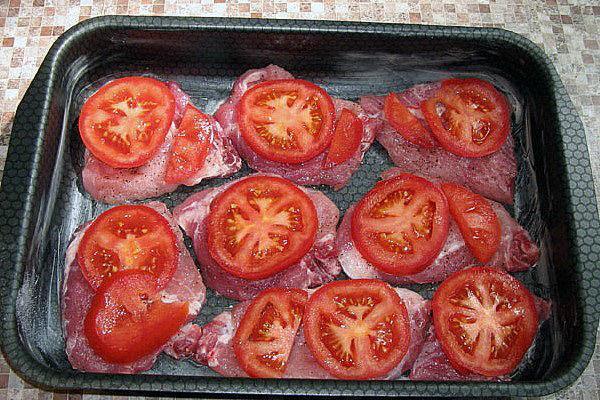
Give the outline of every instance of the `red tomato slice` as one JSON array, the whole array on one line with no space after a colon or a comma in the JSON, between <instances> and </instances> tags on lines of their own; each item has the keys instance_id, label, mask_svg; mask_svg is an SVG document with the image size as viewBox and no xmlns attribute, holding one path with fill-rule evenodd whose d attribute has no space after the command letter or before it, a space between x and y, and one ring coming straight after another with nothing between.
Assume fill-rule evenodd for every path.
<instances>
[{"instance_id":1,"label":"red tomato slice","mask_svg":"<svg viewBox=\"0 0 600 400\"><path fill-rule=\"evenodd\" d=\"M189 103L186 108L172 145L170 151L165 178L166 183L183 183L203 167L209 148L213 134L210 118Z\"/></svg>"},{"instance_id":2,"label":"red tomato slice","mask_svg":"<svg viewBox=\"0 0 600 400\"><path fill-rule=\"evenodd\" d=\"M341 379L355 379L360 380L381 377L397 366L407 352L410 341L410 324L406 307L394 289L384 282L377 280L363 280L358 279L332 282L321 287L311 296L306 306L303 325L307 344L311 352L322 367L334 376Z\"/></svg>"},{"instance_id":3,"label":"red tomato slice","mask_svg":"<svg viewBox=\"0 0 600 400\"><path fill-rule=\"evenodd\" d=\"M233 346L236 357L241 367L249 376L259 378L281 378L285 372L294 341L301 322L308 296L305 291L297 289L272 288L264 291L254 299L247 309L237 329L233 342Z\"/></svg>"},{"instance_id":4,"label":"red tomato slice","mask_svg":"<svg viewBox=\"0 0 600 400\"><path fill-rule=\"evenodd\" d=\"M343 109L337 122L330 148L324 163L324 168L330 168L346 161L354 155L360 146L363 134L363 122L353 112L347 109Z\"/></svg>"},{"instance_id":5,"label":"red tomato slice","mask_svg":"<svg viewBox=\"0 0 600 400\"><path fill-rule=\"evenodd\" d=\"M427 148L433 148L435 144L434 140L431 134L422 124L417 117L412 114L409 110L399 99L395 93L390 93L386 98L384 104L384 113L387 121L404 139L416 145Z\"/></svg>"},{"instance_id":6,"label":"red tomato slice","mask_svg":"<svg viewBox=\"0 0 600 400\"><path fill-rule=\"evenodd\" d=\"M485 198L461 186L451 183L446 183L442 185L442 189L447 198L450 212L453 218L457 223L465 242L474 256L482 263L488 262L495 254L500 244L502 231L498 217L491 205Z\"/></svg>"},{"instance_id":7,"label":"red tomato slice","mask_svg":"<svg viewBox=\"0 0 600 400\"><path fill-rule=\"evenodd\" d=\"M421 104L422 111L434 135L441 145L448 151L463 157L481 157L494 153L506 142L510 129L510 111L508 103L504 96L491 84L479 79L471 78L469 79L449 79L441 82L441 87L435 96L427 100Z\"/></svg>"},{"instance_id":8,"label":"red tomato slice","mask_svg":"<svg viewBox=\"0 0 600 400\"><path fill-rule=\"evenodd\" d=\"M335 111L332 99L323 89L307 81L295 79L268 81L258 84L247 90L242 97L237 108L237 121L243 138L248 145L263 158L273 161L289 164L297 164L308 160L323 152L329 145L332 140Z\"/></svg>"},{"instance_id":9,"label":"red tomato slice","mask_svg":"<svg viewBox=\"0 0 600 400\"><path fill-rule=\"evenodd\" d=\"M446 356L457 369L471 371L481 375L493 377L508 374L515 369L533 342L538 326L538 317L533 296L520 282L507 273L496 268L486 267L475 267L455 272L437 288L432 301L433 317L436 335Z\"/></svg>"},{"instance_id":10,"label":"red tomato slice","mask_svg":"<svg viewBox=\"0 0 600 400\"><path fill-rule=\"evenodd\" d=\"M78 248L77 260L84 276L92 287L96 289L100 286L103 280L118 271L134 269L147 271L155 277L160 288L165 287L175 272L179 258L177 240L169 222L161 215L151 208L141 205L123 205L109 209L96 218L85 231Z\"/></svg>"},{"instance_id":11,"label":"red tomato slice","mask_svg":"<svg viewBox=\"0 0 600 400\"><path fill-rule=\"evenodd\" d=\"M116 168L129 168L143 165L156 153L163 142L173 119L175 108L175 100L173 94L165 84L155 79L137 76L117 79L103 86L84 103L79 117L79 131L84 144L91 153L106 164Z\"/></svg>"},{"instance_id":12,"label":"red tomato slice","mask_svg":"<svg viewBox=\"0 0 600 400\"><path fill-rule=\"evenodd\" d=\"M125 364L134 362L156 351L177 333L188 317L188 303L177 302L165 303L161 301L158 288L154 276L148 272L137 270L117 272L105 281L93 298L84 322L84 333L93 351L107 362L114 364Z\"/></svg>"},{"instance_id":13,"label":"red tomato slice","mask_svg":"<svg viewBox=\"0 0 600 400\"><path fill-rule=\"evenodd\" d=\"M430 182L423 178L408 174L402 174L393 178L380 182L360 200L353 212L351 226L352 239L363 257L381 271L398 276L412 275L425 269L438 255L446 240L449 227L449 214L447 201L442 192Z\"/></svg>"},{"instance_id":14,"label":"red tomato slice","mask_svg":"<svg viewBox=\"0 0 600 400\"><path fill-rule=\"evenodd\" d=\"M237 182L224 191L213 200L207 222L208 249L213 259L225 270L238 277L253 280L263 279L283 270L299 261L311 248L315 239L318 226L317 212L313 202L303 191L286 179L270 176L252 176Z\"/></svg>"}]
</instances>

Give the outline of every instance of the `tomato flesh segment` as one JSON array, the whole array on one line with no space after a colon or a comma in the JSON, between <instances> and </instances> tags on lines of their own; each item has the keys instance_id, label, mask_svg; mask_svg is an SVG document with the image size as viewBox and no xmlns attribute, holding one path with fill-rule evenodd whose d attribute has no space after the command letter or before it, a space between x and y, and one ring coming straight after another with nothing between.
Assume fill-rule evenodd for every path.
<instances>
[{"instance_id":1,"label":"tomato flesh segment","mask_svg":"<svg viewBox=\"0 0 600 400\"><path fill-rule=\"evenodd\" d=\"M410 341L410 324L406 307L394 289L381 280L355 280L337 281L324 285L311 295L306 307L303 325L307 344L311 352L322 367L334 376L341 379L369 379L382 377L397 365L407 352Z\"/></svg>"},{"instance_id":2,"label":"tomato flesh segment","mask_svg":"<svg viewBox=\"0 0 600 400\"><path fill-rule=\"evenodd\" d=\"M446 183L442 185L442 189L448 200L449 208L451 214L453 218L457 223L463 237L472 254L482 263L489 262L496 252L500 244L502 232L500 222L494 210L489 202L483 197L461 186L450 183Z\"/></svg>"},{"instance_id":3,"label":"tomato flesh segment","mask_svg":"<svg viewBox=\"0 0 600 400\"><path fill-rule=\"evenodd\" d=\"M442 192L430 182L423 178L408 174L402 174L395 177L378 183L357 205L352 215L351 226L352 238L362 256L375 267L386 273L398 276L412 275L425 269L438 255L446 240L449 227L449 213L446 199Z\"/></svg>"},{"instance_id":4,"label":"tomato flesh segment","mask_svg":"<svg viewBox=\"0 0 600 400\"><path fill-rule=\"evenodd\" d=\"M425 101L421 105L424 116L437 140L446 150L463 157L481 157L494 153L506 142L510 129L510 109L506 99L492 84L479 79L471 78L469 79L449 79L441 82L441 86L436 95Z\"/></svg>"},{"instance_id":5,"label":"tomato flesh segment","mask_svg":"<svg viewBox=\"0 0 600 400\"><path fill-rule=\"evenodd\" d=\"M313 158L324 151L329 145L332 138L335 113L333 102L329 95L321 88L307 81L296 79L265 81L252 87L244 93L237 108L237 122L243 138L247 145L260 156L268 160L290 164L297 164Z\"/></svg>"},{"instance_id":6,"label":"tomato flesh segment","mask_svg":"<svg viewBox=\"0 0 600 400\"><path fill-rule=\"evenodd\" d=\"M105 163L116 168L130 168L143 165L155 154L163 143L174 116L175 108L175 100L173 94L164 83L152 78L138 76L117 79L103 86L84 103L79 117L79 130L83 143L93 155Z\"/></svg>"},{"instance_id":7,"label":"tomato flesh segment","mask_svg":"<svg viewBox=\"0 0 600 400\"><path fill-rule=\"evenodd\" d=\"M288 361L297 332L300 326L308 296L305 291L297 289L272 288L264 291L251 302L244 314L236 331L233 341L233 346L236 357L243 370L251 377L264 378L281 378L286 370Z\"/></svg>"},{"instance_id":8,"label":"tomato flesh segment","mask_svg":"<svg viewBox=\"0 0 600 400\"><path fill-rule=\"evenodd\" d=\"M337 122L330 148L324 163L324 168L329 168L343 163L353 156L359 148L362 140L363 132L363 123L353 112L347 109L343 109Z\"/></svg>"},{"instance_id":9,"label":"tomato flesh segment","mask_svg":"<svg viewBox=\"0 0 600 400\"><path fill-rule=\"evenodd\" d=\"M186 321L188 316L188 302L165 303L161 301L156 281L153 275L145 271L131 270L118 272L106 280L95 294L84 322L84 334L95 353L108 363L117 364L126 364L134 362L157 351L162 346L175 334Z\"/></svg>"},{"instance_id":10,"label":"tomato flesh segment","mask_svg":"<svg viewBox=\"0 0 600 400\"><path fill-rule=\"evenodd\" d=\"M387 122L406 140L418 146L426 148L433 148L435 143L431 134L422 124L417 117L412 114L408 108L403 104L395 93L390 93L386 98L384 104L384 114Z\"/></svg>"},{"instance_id":11,"label":"tomato flesh segment","mask_svg":"<svg viewBox=\"0 0 600 400\"><path fill-rule=\"evenodd\" d=\"M210 118L188 103L178 128L178 132L173 141L170 151L165 178L165 182L170 183L180 183L184 182L200 170L204 165L213 135L212 124Z\"/></svg>"},{"instance_id":12,"label":"tomato flesh segment","mask_svg":"<svg viewBox=\"0 0 600 400\"><path fill-rule=\"evenodd\" d=\"M84 276L93 289L97 289L102 283L104 279L121 270L137 269L150 272L156 279L158 286L162 288L167 285L176 270L179 254L177 240L169 223L164 217L150 207L139 205L124 205L111 208L100 215L87 228L78 247L77 260Z\"/></svg>"},{"instance_id":13,"label":"tomato flesh segment","mask_svg":"<svg viewBox=\"0 0 600 400\"><path fill-rule=\"evenodd\" d=\"M515 369L533 342L539 323L533 296L521 283L507 273L496 268L488 267L475 267L456 272L444 281L435 292L432 302L433 316L436 336L449 360L457 369L469 371L482 375L492 377L509 374Z\"/></svg>"},{"instance_id":14,"label":"tomato flesh segment","mask_svg":"<svg viewBox=\"0 0 600 400\"><path fill-rule=\"evenodd\" d=\"M236 182L213 200L207 222L208 249L213 259L226 271L238 277L253 280L263 279L283 270L299 261L310 249L315 241L318 225L317 213L313 202L302 190L286 179L270 176L252 176Z\"/></svg>"}]
</instances>

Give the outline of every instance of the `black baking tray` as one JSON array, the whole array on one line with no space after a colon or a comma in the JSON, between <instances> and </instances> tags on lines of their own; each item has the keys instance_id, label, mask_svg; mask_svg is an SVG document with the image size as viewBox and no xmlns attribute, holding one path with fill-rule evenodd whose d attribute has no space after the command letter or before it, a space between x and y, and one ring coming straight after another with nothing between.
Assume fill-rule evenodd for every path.
<instances>
[{"instance_id":1,"label":"black baking tray","mask_svg":"<svg viewBox=\"0 0 600 400\"><path fill-rule=\"evenodd\" d=\"M599 222L584 129L551 62L539 48L520 35L499 29L313 21L107 16L84 21L63 34L52 47L19 106L14 121L0 195L0 285L2 326L0 344L10 366L29 382L45 388L90 390L199 393L209 396L228 395L445 396L534 396L547 394L569 385L581 374L593 354L600 310L599 297L600 283L596 265L600 257ZM102 83L114 77L135 73L178 81L196 104L211 113L226 96L234 79L247 69L279 64L296 75L319 83L335 96L353 99L368 93L384 93L448 76L479 76L491 80L507 94L513 106L513 132L519 164L515 205L510 210L541 245L542 257L536 269L518 275L536 294L552 300L552 318L542 326L536 345L511 382L497 383L455 382L258 380L220 378L207 368L161 356L155 368L141 375L84 374L71 369L64 354L59 305L65 247L78 224L100 213L107 207L92 200L81 188L82 147L75 123L83 99ZM378 173L392 165L384 150L376 142L368 152L361 167L347 187L337 192L324 189L343 211L377 180ZM232 302L209 293L208 301L197 321L203 324ZM159 198L171 207L196 190L224 182L218 179ZM422 285L412 288L430 296L434 286ZM249 173L244 169L236 177Z\"/></svg>"}]
</instances>

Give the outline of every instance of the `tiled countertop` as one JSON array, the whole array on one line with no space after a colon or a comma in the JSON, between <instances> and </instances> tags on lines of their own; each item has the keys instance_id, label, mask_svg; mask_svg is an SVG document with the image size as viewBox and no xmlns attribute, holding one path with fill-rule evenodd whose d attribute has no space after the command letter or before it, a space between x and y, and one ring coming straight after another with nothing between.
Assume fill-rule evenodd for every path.
<instances>
[{"instance_id":1,"label":"tiled countertop","mask_svg":"<svg viewBox=\"0 0 600 400\"><path fill-rule=\"evenodd\" d=\"M553 61L585 125L597 193L600 193L600 6L599 0L541 0L537 1L517 0L424 0L404 2L389 0L332 1L239 0L228 2L224 0L89 0L75 1L53 0L0 0L0 169L3 168L15 109L53 41L67 29L81 20L105 14L214 16L267 18L318 19L499 27L523 34L543 48ZM25 383L7 366L0 356L0 399L124 399L128 397L51 393L36 389ZM597 342L597 350L592 361L583 375L573 386L546 399L600 399L600 347Z\"/></svg>"}]
</instances>

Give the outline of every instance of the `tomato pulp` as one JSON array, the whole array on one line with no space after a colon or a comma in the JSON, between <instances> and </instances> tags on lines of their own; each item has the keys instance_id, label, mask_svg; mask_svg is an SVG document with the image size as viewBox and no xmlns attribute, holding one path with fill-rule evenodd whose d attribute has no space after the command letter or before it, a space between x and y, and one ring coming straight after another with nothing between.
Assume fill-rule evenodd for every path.
<instances>
[{"instance_id":1,"label":"tomato pulp","mask_svg":"<svg viewBox=\"0 0 600 400\"><path fill-rule=\"evenodd\" d=\"M238 277L253 280L263 279L283 270L299 261L311 248L315 240L318 227L318 221L316 209L310 197L294 184L283 178L271 176L251 176L237 182L225 190L212 201L207 223L208 250L214 260L226 271Z\"/></svg>"}]
</instances>

